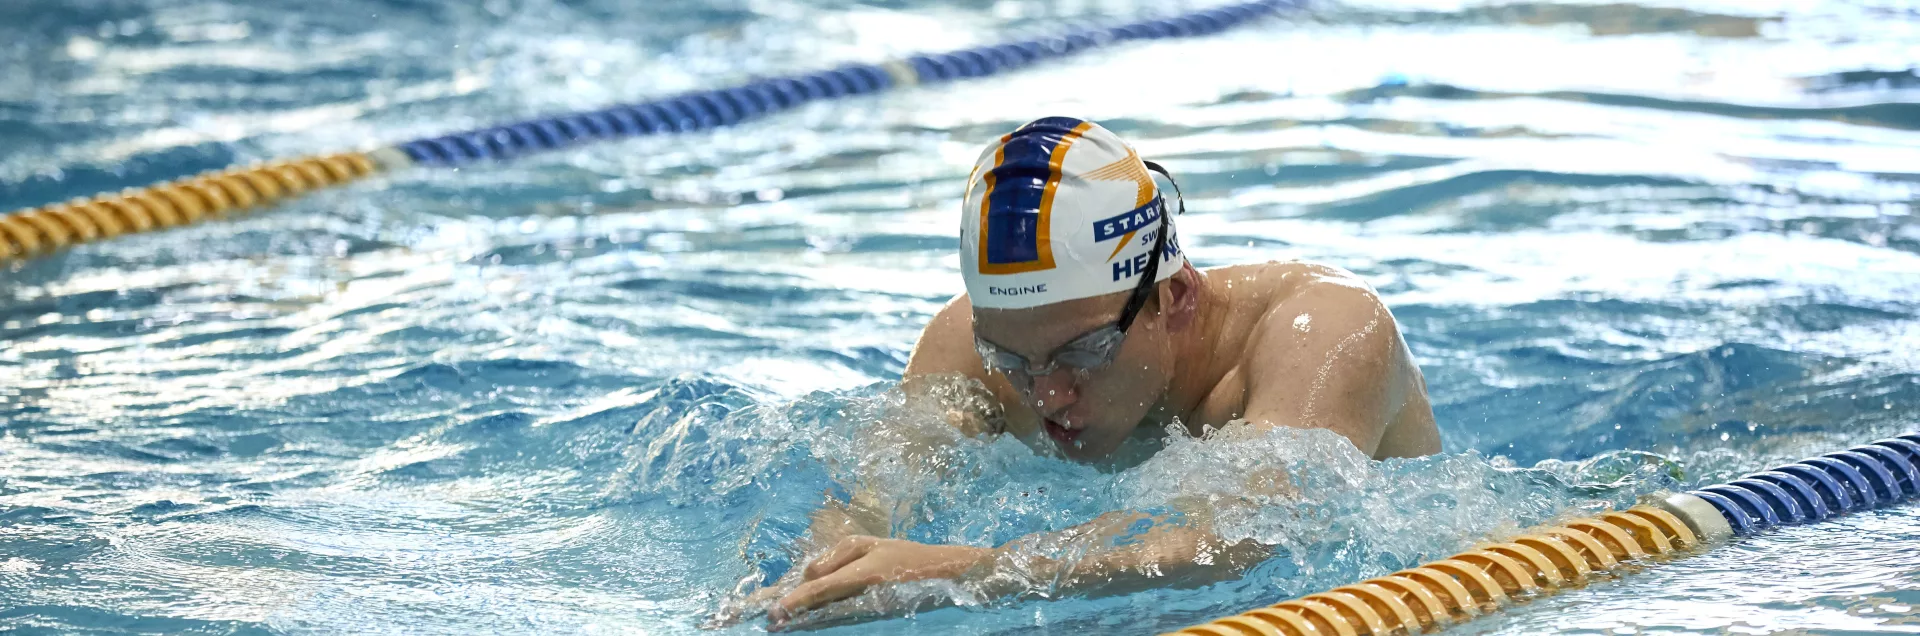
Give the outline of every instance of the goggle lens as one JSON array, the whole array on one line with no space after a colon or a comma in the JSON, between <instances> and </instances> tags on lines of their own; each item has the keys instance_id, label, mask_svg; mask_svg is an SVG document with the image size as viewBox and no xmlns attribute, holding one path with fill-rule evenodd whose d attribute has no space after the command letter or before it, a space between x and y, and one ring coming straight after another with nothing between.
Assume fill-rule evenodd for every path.
<instances>
[{"instance_id":1,"label":"goggle lens","mask_svg":"<svg viewBox=\"0 0 1920 636\"><path fill-rule=\"evenodd\" d=\"M1112 363L1125 336L1117 327L1107 326L1077 338L1056 351L1043 367L1036 368L1023 356L1003 349L992 343L976 337L976 349L988 370L1003 374L1021 391L1030 391L1034 377L1053 374L1059 367L1066 367L1082 373L1101 368Z\"/></svg>"}]
</instances>

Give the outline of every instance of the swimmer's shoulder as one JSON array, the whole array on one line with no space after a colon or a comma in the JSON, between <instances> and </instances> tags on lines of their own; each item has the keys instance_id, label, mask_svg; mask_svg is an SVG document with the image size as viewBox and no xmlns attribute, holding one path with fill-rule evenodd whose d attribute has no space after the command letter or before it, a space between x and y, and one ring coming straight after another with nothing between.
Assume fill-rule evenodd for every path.
<instances>
[{"instance_id":1,"label":"swimmer's shoulder","mask_svg":"<svg viewBox=\"0 0 1920 636\"><path fill-rule=\"evenodd\" d=\"M1331 265L1302 261L1289 261L1242 265L1208 270L1210 279L1235 280L1235 313L1249 318L1241 367L1250 370L1246 377L1250 387L1264 385L1288 395L1300 392L1298 382L1325 374L1324 362L1336 353L1359 385L1382 387L1378 395L1347 407L1356 419L1348 426L1334 428L1376 457L1428 455L1439 451L1439 437L1425 392L1425 383L1385 302L1371 286L1353 272ZM1301 351L1331 352L1302 358ZM1250 407L1255 388L1247 389ZM1361 440L1374 439L1371 448Z\"/></svg>"},{"instance_id":2,"label":"swimmer's shoulder","mask_svg":"<svg viewBox=\"0 0 1920 636\"><path fill-rule=\"evenodd\" d=\"M973 346L972 309L967 295L963 293L954 297L931 318L910 353L905 374L909 376L944 373L957 373L978 378L983 375L978 354Z\"/></svg>"},{"instance_id":3,"label":"swimmer's shoulder","mask_svg":"<svg viewBox=\"0 0 1920 636\"><path fill-rule=\"evenodd\" d=\"M950 395L977 397L981 400L964 399L950 406L967 406L971 408L948 411L948 421L969 436L1011 431L1017 434L1037 434L1038 423L1028 411L1007 411L1007 405L1018 403L1016 390L999 374L987 373L974 344L971 303L964 292L950 300L928 323L911 352L902 379L902 388L911 392L948 386ZM984 389L984 394L976 393L974 389Z\"/></svg>"},{"instance_id":4,"label":"swimmer's shoulder","mask_svg":"<svg viewBox=\"0 0 1920 636\"><path fill-rule=\"evenodd\" d=\"M951 300L934 315L911 350L903 377L942 375L956 375L980 381L1004 404L1015 394L1011 385L1001 375L987 372L975 346L971 304L966 294L962 293Z\"/></svg>"},{"instance_id":5,"label":"swimmer's shoulder","mask_svg":"<svg viewBox=\"0 0 1920 636\"><path fill-rule=\"evenodd\" d=\"M1278 261L1209 269L1209 283L1228 295L1229 316L1225 328L1245 357L1241 364L1252 364L1259 359L1301 349L1317 349L1361 332L1373 332L1383 318L1391 325L1392 316L1372 287L1354 273L1335 266L1307 261ZM1397 326L1380 332L1389 342L1381 342L1384 346L1398 343Z\"/></svg>"},{"instance_id":6,"label":"swimmer's shoulder","mask_svg":"<svg viewBox=\"0 0 1920 636\"><path fill-rule=\"evenodd\" d=\"M1288 302L1311 299L1318 302L1353 303L1379 302L1373 288L1357 275L1337 266L1309 261L1291 260L1242 264L1209 268L1205 271L1216 290L1226 295L1234 306L1253 308L1272 308Z\"/></svg>"}]
</instances>

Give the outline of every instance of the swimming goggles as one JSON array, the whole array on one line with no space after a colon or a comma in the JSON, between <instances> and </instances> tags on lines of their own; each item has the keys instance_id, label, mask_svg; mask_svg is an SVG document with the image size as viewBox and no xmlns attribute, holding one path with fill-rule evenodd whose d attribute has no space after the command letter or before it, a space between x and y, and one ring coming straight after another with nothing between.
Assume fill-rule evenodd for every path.
<instances>
[{"instance_id":1,"label":"swimming goggles","mask_svg":"<svg viewBox=\"0 0 1920 636\"><path fill-rule=\"evenodd\" d=\"M1081 374L1104 367L1113 362L1128 330L1150 297L1157 279L1159 264L1164 257L1170 226L1168 215L1163 214L1155 239L1152 258L1148 258L1140 282L1132 291L1116 322L1084 333L1056 349L1049 355L1044 366L1036 368L1023 356L1005 349L976 335L975 347L988 371L1001 373L1022 393L1031 394L1034 378L1050 375L1065 366ZM1184 198L1170 174L1160 165L1151 161L1143 161L1146 167L1166 177L1174 186L1179 202L1179 213L1184 215Z\"/></svg>"}]
</instances>

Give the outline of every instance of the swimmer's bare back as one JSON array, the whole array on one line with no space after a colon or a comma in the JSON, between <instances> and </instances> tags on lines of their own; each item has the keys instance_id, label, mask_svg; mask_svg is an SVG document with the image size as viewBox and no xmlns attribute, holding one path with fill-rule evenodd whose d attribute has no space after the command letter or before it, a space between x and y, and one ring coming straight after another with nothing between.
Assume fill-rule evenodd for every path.
<instances>
[{"instance_id":1,"label":"swimmer's bare back","mask_svg":"<svg viewBox=\"0 0 1920 636\"><path fill-rule=\"evenodd\" d=\"M1141 424L1158 427L1177 418L1193 435L1242 419L1251 425L1326 428L1341 434L1375 459L1429 455L1440 451L1440 441L1422 376L1388 308L1365 282L1346 270L1297 260L1187 270L1160 285L1189 285L1194 296L1190 323L1143 321L1169 330L1165 337L1178 352L1178 372L1172 375ZM1041 414L1004 377L986 372L973 346L972 307L964 294L939 311L926 328L909 361L906 377L955 372L982 381L1001 405L1005 431L1027 439L1043 439ZM1161 298L1179 298L1177 293L1161 291Z\"/></svg>"}]
</instances>

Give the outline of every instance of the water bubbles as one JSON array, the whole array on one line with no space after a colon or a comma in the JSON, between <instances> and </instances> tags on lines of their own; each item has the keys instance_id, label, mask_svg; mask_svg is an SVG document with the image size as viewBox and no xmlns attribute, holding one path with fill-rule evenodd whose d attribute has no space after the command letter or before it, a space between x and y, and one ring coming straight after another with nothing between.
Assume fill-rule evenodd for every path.
<instances>
[{"instance_id":1,"label":"water bubbles","mask_svg":"<svg viewBox=\"0 0 1920 636\"><path fill-rule=\"evenodd\" d=\"M87 61L99 57L103 49L99 41L83 36L71 36L66 45L65 52L70 58L80 61Z\"/></svg>"},{"instance_id":2,"label":"water bubbles","mask_svg":"<svg viewBox=\"0 0 1920 636\"><path fill-rule=\"evenodd\" d=\"M949 405L983 397L976 382L955 378L936 383L941 395L921 399L879 388L847 394L816 394L788 403L766 401L721 385L670 384L636 425L627 467L611 497L630 500L666 497L679 505L741 509L728 517L763 519L712 539L772 555L756 562L770 581L806 561L789 548L823 504L868 510L891 536L926 543L1006 547L1010 558L1037 562L1067 558L1101 546L1044 539L1116 511L1143 514L1140 529L1205 519L1223 540L1253 539L1274 548L1275 559L1254 569L1254 582L1295 592L1377 574L1456 549L1465 542L1535 523L1569 508L1602 508L1631 499L1645 462L1634 456L1581 471L1613 480L1612 487L1567 488L1564 481L1549 471L1512 468L1471 454L1374 463L1332 431L1250 426L1236 423L1195 438L1178 425L1166 427L1159 451L1131 466L1095 466L1055 458L1044 438L1028 444L1008 436L965 438L944 420ZM918 592L946 595L944 603L995 603L971 589L935 587ZM821 491L831 491L837 504L825 504Z\"/></svg>"},{"instance_id":3,"label":"water bubbles","mask_svg":"<svg viewBox=\"0 0 1920 636\"><path fill-rule=\"evenodd\" d=\"M784 572L826 498L872 512L881 531L926 541L997 545L1130 509L1169 523L1213 513L1223 531L1274 542L1276 555L1241 584L967 614L949 625L992 634L1043 621L1073 633L1120 615L1144 633L1161 607L1253 603L1428 556L1562 511L1606 505L1676 479L1668 456L1686 459L1685 484L1753 469L1782 446L1863 433L1920 394L1912 364L1914 139L1878 105L1916 87L1911 74L1861 70L1912 67L1912 15L1815 1L1760 20L1777 38L1706 36L1723 18L1620 5L1603 13L1663 31L1649 37L1583 37L1579 10L1558 30L1433 12L1443 28L1294 25L1315 37L1228 36L1175 45L1276 60L1305 45L1371 52L1400 39L1539 45L1541 63L1515 73L1486 47L1432 46L1379 84L1428 84L1559 99L1439 99L1395 85L1361 100L1343 92L1381 77L1373 56L1329 55L1306 76L1254 78L1227 66L1182 78L1198 91L1130 100L1067 91L1058 103L1113 103L1112 117L1194 110L1193 127L1133 126L1135 137L1187 160L1197 266L1305 257L1350 267L1382 285L1442 407L1449 448L1499 449L1523 461L1467 455L1372 463L1326 433L1220 431L1203 440L1170 432L1158 455L1121 468L1064 462L1048 439L958 435L944 417L881 388L803 396L807 390L894 379L926 317L960 288L948 199L992 122L1032 115L1034 100L982 99L990 85L891 93L878 120L857 99L761 119L751 128L596 144L462 170L393 172L392 187L351 187L278 215L90 246L52 261L0 263L13 304L0 324L0 407L17 473L66 476L0 484L9 501L89 511L96 521L9 520L46 541L0 567L0 597L22 589L103 621L259 616L260 590L301 589L277 620L313 631L489 629L536 616L550 632L665 630L709 599ZM1004 20L952 20L968 2L875 11L856 3L753 3L755 11L685 12L668 3L534 0L347 2L332 11L292 14L264 3L216 2L192 16L151 1L153 12L44 12L47 27L0 44L0 93L23 96L0 180L31 199L91 195L103 170L124 182L443 132L732 85L736 80L997 39ZM257 486L278 501L258 511L155 526L120 523L137 498L210 502ZM140 576L141 559L88 559L98 577L61 577L63 555L105 535L134 554L179 556L178 576ZM582 379L513 391L513 372L459 365L480 358L576 360ZM1094 59L1007 76L1017 84L1131 69ZM1668 45L1698 50L1705 65L1634 64ZM302 572L318 545L356 571ZM739 369L789 382L776 398L741 383ZM1650 108L1582 98L1587 92L1664 97ZM1702 82L1698 70L1756 55L1793 64L1736 64ZM289 555L288 564L247 568L254 546ZM847 629L858 634L947 630L897 623ZM463 371L381 379L442 361ZM1859 534L1912 545L1909 528ZM85 443L60 444L53 427L87 431ZM1259 286L1253 276L1221 276L1236 293ZM1662 449L1664 457L1604 454L1619 448ZM720 368L733 381L672 376ZM1778 118L1723 103L1789 108ZM1069 3L1091 19L1112 3ZM1073 389L1039 395L1056 410ZM1846 43L1822 48L1823 24Z\"/></svg>"},{"instance_id":4,"label":"water bubbles","mask_svg":"<svg viewBox=\"0 0 1920 636\"><path fill-rule=\"evenodd\" d=\"M1650 452L1623 450L1607 452L1579 462L1566 462L1551 460L1540 463L1536 468L1555 477L1572 489L1591 494L1602 494L1616 491L1623 496L1642 494L1661 487L1678 489L1688 477L1681 463L1674 458Z\"/></svg>"}]
</instances>

